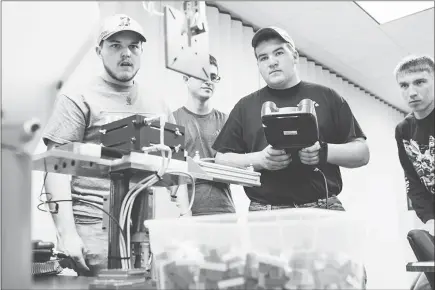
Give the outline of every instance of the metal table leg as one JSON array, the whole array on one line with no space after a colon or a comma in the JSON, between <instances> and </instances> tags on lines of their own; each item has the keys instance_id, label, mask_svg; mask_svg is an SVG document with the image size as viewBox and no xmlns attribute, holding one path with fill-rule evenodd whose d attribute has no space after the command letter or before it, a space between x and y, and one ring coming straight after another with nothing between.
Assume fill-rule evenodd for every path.
<instances>
[{"instance_id":1,"label":"metal table leg","mask_svg":"<svg viewBox=\"0 0 435 290\"><path fill-rule=\"evenodd\" d=\"M117 219L119 218L122 200L127 193L129 189L130 176L128 172L117 172L115 173L111 173L110 203L110 213ZM119 240L120 230L117 224L111 218L109 221L109 233L108 231L109 238L108 261L108 269L121 269L122 267L120 256L120 247Z\"/></svg>"}]
</instances>

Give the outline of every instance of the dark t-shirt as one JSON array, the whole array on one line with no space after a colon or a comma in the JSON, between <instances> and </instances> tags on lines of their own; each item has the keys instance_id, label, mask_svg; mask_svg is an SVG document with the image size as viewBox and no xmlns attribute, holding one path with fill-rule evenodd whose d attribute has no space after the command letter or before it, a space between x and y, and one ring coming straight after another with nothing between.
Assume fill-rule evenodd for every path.
<instances>
[{"instance_id":1,"label":"dark t-shirt","mask_svg":"<svg viewBox=\"0 0 435 290\"><path fill-rule=\"evenodd\" d=\"M209 114L203 115L196 114L190 111L185 107L181 107L173 113L177 123L185 128L186 135L185 144L185 148L189 156L193 158L197 150L201 158L214 158L217 152L211 147L216 138L219 134L227 119L227 115L219 111L214 109ZM192 215L202 215L222 213L234 213L235 210L230 200L231 196L230 190L228 184L218 183L202 180L198 180L195 184L195 197L192 209ZM189 196L191 199L191 188L189 185Z\"/></svg>"},{"instance_id":2,"label":"dark t-shirt","mask_svg":"<svg viewBox=\"0 0 435 290\"><path fill-rule=\"evenodd\" d=\"M411 200L413 207L417 215L424 223L430 219L434 219L434 196L435 192L434 187L434 152L435 148L434 129L434 110L425 119L416 119L414 115L410 114L401 122L396 126L395 137L397 142L399 158L404 171L408 195Z\"/></svg>"},{"instance_id":3,"label":"dark t-shirt","mask_svg":"<svg viewBox=\"0 0 435 290\"><path fill-rule=\"evenodd\" d=\"M307 98L313 100L316 104L315 108L318 122L320 139L325 142L339 144L346 143L356 138L366 138L353 114L347 102L332 89L315 84L302 81L291 89L277 90L265 87L243 98L238 102L230 113L229 118L213 146L214 149L222 153L232 152L237 153L248 153L261 151L268 146L261 121L261 109L263 102L272 101L279 107L296 107L300 101ZM245 191L250 200L265 204L282 205L302 204L316 201L321 198L325 198L326 192L323 176L318 172L313 171L313 167L301 163L297 154L292 154L292 161L287 168L275 171L261 170L261 187L245 187ZM319 165L327 180L329 195L338 195L342 189L342 181L339 166L331 164Z\"/></svg>"}]
</instances>

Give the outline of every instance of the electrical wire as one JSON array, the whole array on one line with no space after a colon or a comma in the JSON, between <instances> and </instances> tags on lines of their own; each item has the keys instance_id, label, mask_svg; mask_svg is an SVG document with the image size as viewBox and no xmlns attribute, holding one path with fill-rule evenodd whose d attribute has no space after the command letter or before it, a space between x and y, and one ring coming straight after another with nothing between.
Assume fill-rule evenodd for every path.
<instances>
[{"instance_id":1,"label":"electrical wire","mask_svg":"<svg viewBox=\"0 0 435 290\"><path fill-rule=\"evenodd\" d=\"M59 202L71 202L74 200L76 200L89 205L98 209L108 216L118 227L121 231L120 240L120 248L125 251L126 243L126 237L122 229L122 227L118 220L112 215L101 207L85 200L79 198L75 198L70 200L52 200L51 193L43 192L48 174L48 172L45 172L40 194L38 199L41 203L37 205L37 209L44 212L49 212L52 214L57 214L59 210ZM48 205L51 204L55 204L55 210L53 211L49 209L48 210L41 209L41 205ZM46 201L42 200L42 195L46 195ZM59 238L59 234L56 227L56 233Z\"/></svg>"},{"instance_id":2,"label":"electrical wire","mask_svg":"<svg viewBox=\"0 0 435 290\"><path fill-rule=\"evenodd\" d=\"M152 146L142 148L145 153L156 151L161 151L162 155L162 162L160 170L154 175L149 176L145 178L135 185L125 196L122 201L119 219L122 228L124 231L124 226L126 226L126 249L120 249L121 257L125 257L129 256L131 252L130 237L130 228L127 223L131 220L132 209L136 198L140 193L143 193L144 189L150 187L160 180L169 166L170 161L172 157L172 151L170 147L163 144L157 144ZM127 269L132 265L127 263L123 260L122 267ZM167 159L163 152L168 152ZM165 125L161 123L161 128ZM161 139L163 137L160 135Z\"/></svg>"},{"instance_id":3,"label":"electrical wire","mask_svg":"<svg viewBox=\"0 0 435 290\"><path fill-rule=\"evenodd\" d=\"M119 238L121 263L123 269L128 269L133 266L125 258L129 257L131 253L130 236L130 229L129 222L131 219L132 209L136 198L140 193L144 193L145 189L150 187L160 180L167 173L175 173L188 176L192 180L193 188L193 192L187 212L180 215L185 215L191 210L195 196L195 178L190 174L185 172L171 171L167 171L172 157L172 148L161 143L148 147L144 147L143 150L146 153L154 151L161 151L162 157L162 162L160 170L158 172L143 179L134 185L127 193L123 199L119 216L119 220L106 211L101 207L92 203L79 198L74 198L74 199L99 209L106 214L113 220L120 230L120 234ZM37 207L40 211L45 211L39 207L44 204L56 203L56 214L58 211L58 202L72 202L73 200L51 200L44 201L41 199L46 180L48 173L46 173L39 198L41 202ZM168 156L165 156L165 152L168 152ZM51 193L44 193L48 196ZM126 233L123 231L126 226ZM161 123L161 128L165 125ZM160 136L162 139L162 129Z\"/></svg>"},{"instance_id":4,"label":"electrical wire","mask_svg":"<svg viewBox=\"0 0 435 290\"><path fill-rule=\"evenodd\" d=\"M183 216L187 214L191 211L195 197L195 180L192 174L185 172L169 170L167 173L183 175L188 177L191 179L192 183L192 195L189 204L188 208L185 213L180 213L180 216Z\"/></svg>"},{"instance_id":5,"label":"electrical wire","mask_svg":"<svg viewBox=\"0 0 435 290\"><path fill-rule=\"evenodd\" d=\"M48 195L46 194L51 194L49 193L44 193L44 191L46 181L48 174L48 172L45 172L43 182L41 188L40 194L38 198L40 202L44 202L41 198L43 194ZM42 209L37 208L40 210Z\"/></svg>"},{"instance_id":6,"label":"electrical wire","mask_svg":"<svg viewBox=\"0 0 435 290\"><path fill-rule=\"evenodd\" d=\"M58 212L59 204L57 203L64 202L71 202L74 200L72 199L70 200L52 200L42 201L40 198L41 202L41 203L37 205L38 210L45 212L49 212L52 214L57 214ZM121 229L122 236L121 237L123 243L125 246L125 234L123 233L122 228L120 224L116 218L108 212L101 207L90 202L77 198L73 199L75 200L76 200L94 207L100 210L104 213L117 225L119 229ZM48 211L40 208L43 205L48 205L50 204L55 204L56 206L54 211L53 211L49 209ZM50 193L46 193L44 194L48 194Z\"/></svg>"},{"instance_id":7,"label":"electrical wire","mask_svg":"<svg viewBox=\"0 0 435 290\"><path fill-rule=\"evenodd\" d=\"M130 197L132 193L133 193L139 188L138 192L142 189L138 187L141 186L144 182L147 187L148 185L147 181L149 182L153 177L154 176L149 176L147 177L142 180L131 189L129 191L125 197L124 197L120 212L120 217L119 219L121 227L121 232L124 233L124 226L126 226L127 231L126 236L125 247L120 247L120 255L122 259L123 258L129 257L130 251L130 240L129 236L130 232L129 230L130 228L128 222L130 219L127 220L127 213L124 209L129 197ZM129 269L131 265L132 264L123 259L121 262L123 270L124 269ZM121 246L122 241L120 235L119 237L120 246Z\"/></svg>"},{"instance_id":8,"label":"electrical wire","mask_svg":"<svg viewBox=\"0 0 435 290\"><path fill-rule=\"evenodd\" d=\"M80 198L76 198L69 200L52 200L50 196L51 196L51 193L45 192L43 192L45 185L48 173L49 172L45 172L42 186L40 194L38 198L40 202L41 203L37 205L37 209L44 212L48 212L56 214L58 213L58 202L72 202L73 200L77 200L83 203L87 204L96 208L100 210L105 214L120 228L122 228L121 227L118 220L112 215L101 207L92 203L87 201ZM52 204L52 203L56 205L56 208L54 212L49 209L48 211L43 209L41 209L41 206L45 204ZM46 195L46 201L42 200L42 195Z\"/></svg>"},{"instance_id":9,"label":"electrical wire","mask_svg":"<svg viewBox=\"0 0 435 290\"><path fill-rule=\"evenodd\" d=\"M320 169L316 167L314 170L315 171L321 173L321 174L323 177L325 186L326 196L326 203L325 208L328 209L328 203L329 195L328 186L326 178L324 174Z\"/></svg>"},{"instance_id":10,"label":"electrical wire","mask_svg":"<svg viewBox=\"0 0 435 290\"><path fill-rule=\"evenodd\" d=\"M169 162L171 158L171 152L169 147L165 147L169 148L168 153L168 161L166 165L165 162L165 157L163 151L162 154L162 170L159 171L156 175L152 175L145 178L138 183L131 189L129 191L125 196L122 203L121 207L121 211L123 211L126 207L127 203L129 202L130 198L137 189L139 187L154 177L158 179L160 179L168 167L169 166ZM143 186L138 190L140 191L151 185L146 184L148 185L147 186ZM126 217L123 215L121 215L121 220L124 220Z\"/></svg>"},{"instance_id":11,"label":"electrical wire","mask_svg":"<svg viewBox=\"0 0 435 290\"><path fill-rule=\"evenodd\" d=\"M121 220L121 224L128 223L128 222L131 218L132 209L134 204L134 202L137 196L138 195L143 192L143 190L151 186L159 180L159 178L155 176L153 176L150 180L135 191L134 191L129 199L125 208L123 211L123 220ZM126 255L129 255L131 250L130 247L131 247L130 242L130 227L128 226L126 227L127 235L126 233L127 240L127 244ZM145 194L147 194L146 191Z\"/></svg>"},{"instance_id":12,"label":"electrical wire","mask_svg":"<svg viewBox=\"0 0 435 290\"><path fill-rule=\"evenodd\" d=\"M91 202L83 200L84 199L77 198L77 200L85 204L87 204L96 208L100 210L104 213L117 225L120 230L121 228L121 226L118 220L112 215L101 207L91 203ZM124 244L125 242L125 234L121 231L121 232L123 239Z\"/></svg>"}]
</instances>

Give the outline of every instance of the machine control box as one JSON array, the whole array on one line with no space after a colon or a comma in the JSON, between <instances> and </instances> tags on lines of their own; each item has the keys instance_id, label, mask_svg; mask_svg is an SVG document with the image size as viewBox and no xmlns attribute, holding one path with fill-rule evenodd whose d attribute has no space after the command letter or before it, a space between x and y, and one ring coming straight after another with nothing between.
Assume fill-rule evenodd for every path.
<instances>
[{"instance_id":1,"label":"machine control box","mask_svg":"<svg viewBox=\"0 0 435 290\"><path fill-rule=\"evenodd\" d=\"M142 152L143 147L149 147L153 145L161 144L160 120L153 118L148 118L141 115L134 115L115 121L102 126L101 131L101 141L103 146L114 151L120 152L123 154L128 154L131 152ZM172 150L172 159L175 159L185 161L185 127L169 123L164 123L163 144L171 148ZM149 154L156 155L161 155L161 152L149 152Z\"/></svg>"}]
</instances>

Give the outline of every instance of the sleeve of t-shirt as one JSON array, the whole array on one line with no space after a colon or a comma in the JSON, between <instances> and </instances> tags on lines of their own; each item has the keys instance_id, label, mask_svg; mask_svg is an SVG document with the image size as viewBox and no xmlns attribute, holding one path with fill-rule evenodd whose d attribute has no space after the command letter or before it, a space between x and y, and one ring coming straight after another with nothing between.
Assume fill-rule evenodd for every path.
<instances>
[{"instance_id":1,"label":"sleeve of t-shirt","mask_svg":"<svg viewBox=\"0 0 435 290\"><path fill-rule=\"evenodd\" d=\"M416 214L420 220L424 223L431 219L434 219L433 199L433 195L427 190L420 180L412 164L407 155L404 147L402 134L398 125L396 128L395 134L398 150L399 159L402 167L404 171L406 187L406 191L408 196L411 200L413 209L415 210Z\"/></svg>"},{"instance_id":2,"label":"sleeve of t-shirt","mask_svg":"<svg viewBox=\"0 0 435 290\"><path fill-rule=\"evenodd\" d=\"M48 123L44 129L43 138L44 143L47 145L47 141L50 140L56 143L64 144L72 142L82 142L87 122L86 119L87 114L86 109L87 107L81 97L75 97L62 94L58 96L55 103L53 112L49 119Z\"/></svg>"},{"instance_id":3,"label":"sleeve of t-shirt","mask_svg":"<svg viewBox=\"0 0 435 290\"><path fill-rule=\"evenodd\" d=\"M357 138L362 138L367 139L358 122L352 112L350 107L346 100L333 91L333 95L334 94L341 100L339 103L337 113L337 140L339 144L342 144L350 142Z\"/></svg>"},{"instance_id":4,"label":"sleeve of t-shirt","mask_svg":"<svg viewBox=\"0 0 435 290\"><path fill-rule=\"evenodd\" d=\"M241 100L240 100L231 111L221 131L213 144L212 148L218 152L222 153L226 153L230 152L235 153L247 153L247 146L244 140L243 135L243 110Z\"/></svg>"},{"instance_id":5,"label":"sleeve of t-shirt","mask_svg":"<svg viewBox=\"0 0 435 290\"><path fill-rule=\"evenodd\" d=\"M173 113L170 108L168 104L165 100L163 100L161 101L161 105L163 112L163 113L166 117L168 119L164 120L169 123L176 124L177 124L177 122Z\"/></svg>"},{"instance_id":6,"label":"sleeve of t-shirt","mask_svg":"<svg viewBox=\"0 0 435 290\"><path fill-rule=\"evenodd\" d=\"M224 125L226 123L229 117L230 116L226 113L223 113L224 121Z\"/></svg>"}]
</instances>

